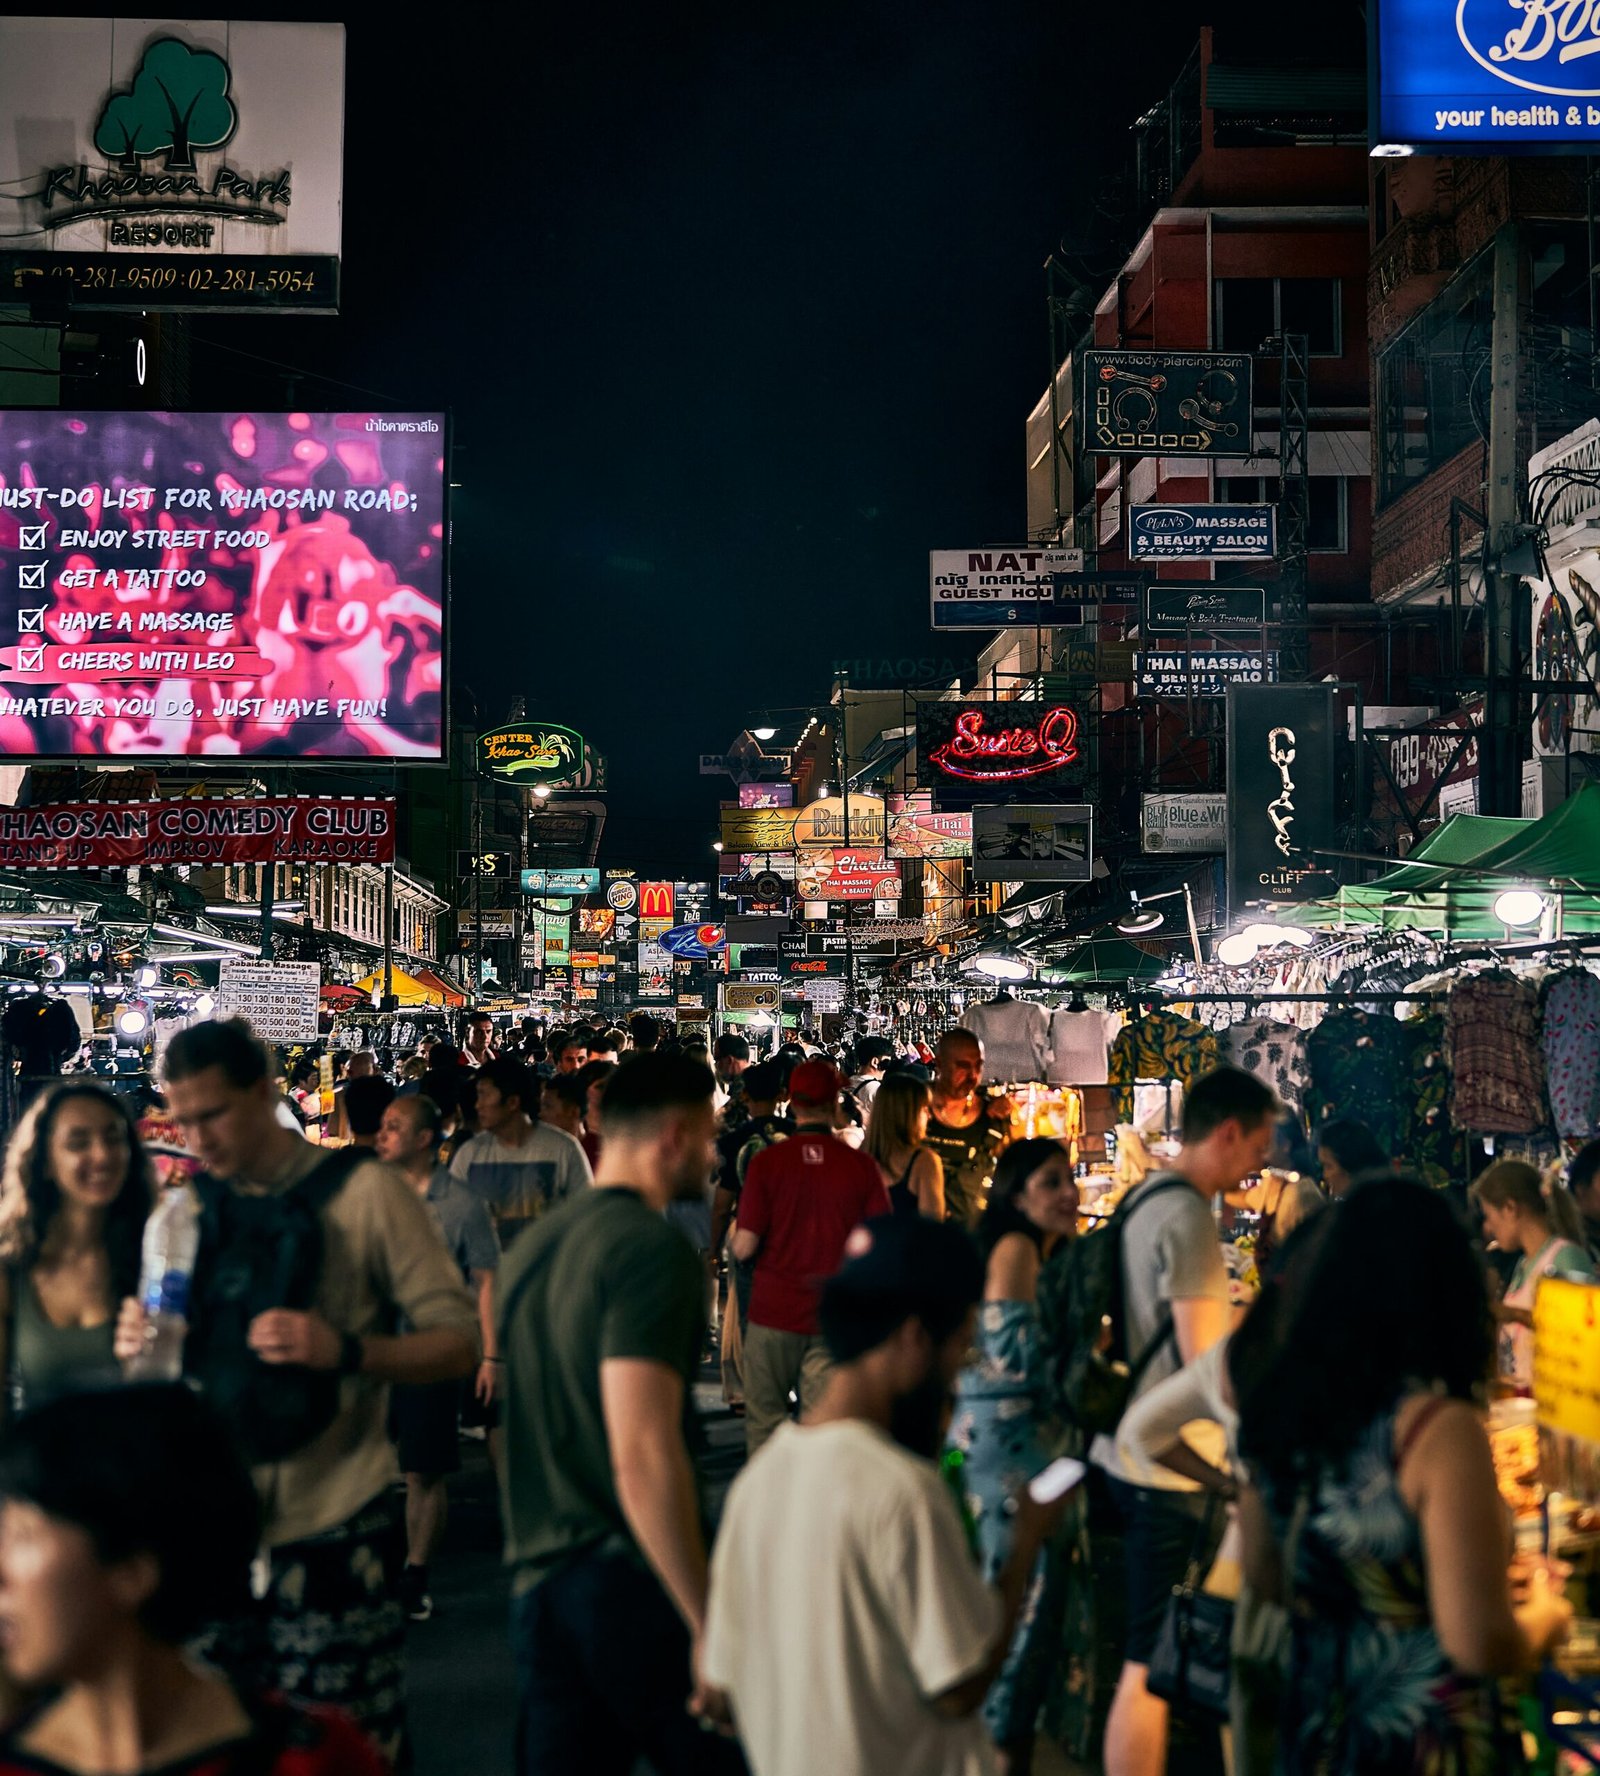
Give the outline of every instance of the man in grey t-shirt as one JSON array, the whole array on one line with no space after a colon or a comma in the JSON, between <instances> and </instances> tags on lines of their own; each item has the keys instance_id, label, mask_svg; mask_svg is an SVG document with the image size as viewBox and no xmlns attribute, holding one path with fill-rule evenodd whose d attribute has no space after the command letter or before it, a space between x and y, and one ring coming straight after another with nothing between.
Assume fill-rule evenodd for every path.
<instances>
[{"instance_id":1,"label":"man in grey t-shirt","mask_svg":"<svg viewBox=\"0 0 1600 1776\"><path fill-rule=\"evenodd\" d=\"M1271 1091L1253 1075L1226 1065L1197 1079L1186 1093L1182 1116L1182 1148L1170 1171L1150 1176L1127 1200L1122 1249L1126 1349L1133 1363L1159 1339L1134 1391L1137 1398L1215 1345L1227 1331L1227 1279L1211 1209L1213 1200L1259 1170L1267 1157L1278 1107ZM1159 1776L1166 1763L1167 1705L1147 1690L1148 1665L1168 1600L1191 1556L1203 1516L1203 1500L1192 1484L1169 1470L1144 1466L1105 1435L1094 1442L1091 1458L1104 1472L1123 1521L1128 1621L1122 1669L1107 1725L1103 1760L1107 1776Z\"/></svg>"}]
</instances>

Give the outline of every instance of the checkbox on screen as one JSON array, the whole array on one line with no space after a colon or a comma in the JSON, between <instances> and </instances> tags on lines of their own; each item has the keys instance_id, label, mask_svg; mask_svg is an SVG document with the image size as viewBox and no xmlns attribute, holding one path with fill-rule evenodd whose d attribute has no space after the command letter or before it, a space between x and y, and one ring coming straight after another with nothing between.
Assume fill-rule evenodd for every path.
<instances>
[{"instance_id":1,"label":"checkbox on screen","mask_svg":"<svg viewBox=\"0 0 1600 1776\"><path fill-rule=\"evenodd\" d=\"M42 550L47 547L46 534L46 526L41 524L37 526L20 526L20 540L19 547L24 550Z\"/></svg>"},{"instance_id":2,"label":"checkbox on screen","mask_svg":"<svg viewBox=\"0 0 1600 1776\"><path fill-rule=\"evenodd\" d=\"M18 571L19 577L18 584L20 590L43 590L45 586L45 563L39 563L32 565L19 565Z\"/></svg>"},{"instance_id":3,"label":"checkbox on screen","mask_svg":"<svg viewBox=\"0 0 1600 1776\"><path fill-rule=\"evenodd\" d=\"M20 632L42 633L44 625L43 621L46 606L36 608L21 608L18 612L18 627Z\"/></svg>"},{"instance_id":4,"label":"checkbox on screen","mask_svg":"<svg viewBox=\"0 0 1600 1776\"><path fill-rule=\"evenodd\" d=\"M17 653L17 670L21 672L43 672L45 662L45 651L42 647L19 647Z\"/></svg>"}]
</instances>

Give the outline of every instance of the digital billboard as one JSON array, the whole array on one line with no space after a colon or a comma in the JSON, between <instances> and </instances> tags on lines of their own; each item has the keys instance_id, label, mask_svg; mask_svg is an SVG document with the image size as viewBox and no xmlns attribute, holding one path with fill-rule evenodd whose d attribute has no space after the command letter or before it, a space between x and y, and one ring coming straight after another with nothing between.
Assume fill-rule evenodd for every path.
<instances>
[{"instance_id":1,"label":"digital billboard","mask_svg":"<svg viewBox=\"0 0 1600 1776\"><path fill-rule=\"evenodd\" d=\"M1600 139L1600 25L1590 4L1551 0L1376 0L1372 18L1372 93L1370 128L1374 155L1390 155L1416 151L1435 154L1592 151Z\"/></svg>"},{"instance_id":2,"label":"digital billboard","mask_svg":"<svg viewBox=\"0 0 1600 1776\"><path fill-rule=\"evenodd\" d=\"M442 759L442 690L445 587L445 422L442 414L353 412L86 412L0 411L0 756L69 758L275 757L284 760Z\"/></svg>"}]
</instances>

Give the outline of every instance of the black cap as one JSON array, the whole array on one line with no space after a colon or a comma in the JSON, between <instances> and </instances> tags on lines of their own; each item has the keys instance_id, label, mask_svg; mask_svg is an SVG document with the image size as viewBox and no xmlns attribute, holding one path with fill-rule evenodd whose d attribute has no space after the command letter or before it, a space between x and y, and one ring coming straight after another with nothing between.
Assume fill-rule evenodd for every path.
<instances>
[{"instance_id":1,"label":"black cap","mask_svg":"<svg viewBox=\"0 0 1600 1776\"><path fill-rule=\"evenodd\" d=\"M853 1231L846 1243L843 1264L827 1286L861 1301L880 1299L963 1312L982 1298L985 1264L973 1239L961 1226L921 1217L885 1215L871 1219Z\"/></svg>"}]
</instances>

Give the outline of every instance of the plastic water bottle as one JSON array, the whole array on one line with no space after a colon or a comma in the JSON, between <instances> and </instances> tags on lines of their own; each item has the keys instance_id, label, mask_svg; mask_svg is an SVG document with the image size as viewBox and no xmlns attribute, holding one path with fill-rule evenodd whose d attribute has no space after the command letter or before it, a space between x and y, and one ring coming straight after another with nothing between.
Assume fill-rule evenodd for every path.
<instances>
[{"instance_id":1,"label":"plastic water bottle","mask_svg":"<svg viewBox=\"0 0 1600 1776\"><path fill-rule=\"evenodd\" d=\"M195 1266L199 1236L198 1206L189 1188L178 1186L168 1190L146 1223L143 1239L139 1299L145 1315L145 1340L142 1352L125 1366L128 1380L177 1380L181 1375L191 1280Z\"/></svg>"}]
</instances>

